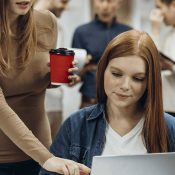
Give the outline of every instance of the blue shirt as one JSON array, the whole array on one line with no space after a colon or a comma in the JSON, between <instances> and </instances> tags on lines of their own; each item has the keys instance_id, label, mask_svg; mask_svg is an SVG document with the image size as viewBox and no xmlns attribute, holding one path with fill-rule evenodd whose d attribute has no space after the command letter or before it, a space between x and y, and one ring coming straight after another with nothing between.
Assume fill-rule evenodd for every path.
<instances>
[{"instance_id":1,"label":"blue shirt","mask_svg":"<svg viewBox=\"0 0 175 175\"><path fill-rule=\"evenodd\" d=\"M73 160L77 162L82 163L90 167L91 167L93 156L101 155L105 144L105 139L106 123L104 105L98 104L90 107L84 108L73 114L65 121L59 132L55 138L51 146L50 151L56 156ZM175 118L165 113L165 118L168 130L169 148L169 152L175 152ZM44 170L41 170L40 175L53 175L57 173L49 173Z\"/></svg>"},{"instance_id":2,"label":"blue shirt","mask_svg":"<svg viewBox=\"0 0 175 175\"><path fill-rule=\"evenodd\" d=\"M114 19L111 25L110 26L96 18L96 19L89 23L81 26L76 29L73 38L72 47L75 48L81 48L86 50L88 55L89 53L92 57L91 63L93 64L97 64L108 43L116 36L123 32L132 29L129 26L119 23ZM84 96L91 98L95 98L96 96L96 71L88 71L83 77L83 83L81 88L80 91Z\"/></svg>"}]
</instances>

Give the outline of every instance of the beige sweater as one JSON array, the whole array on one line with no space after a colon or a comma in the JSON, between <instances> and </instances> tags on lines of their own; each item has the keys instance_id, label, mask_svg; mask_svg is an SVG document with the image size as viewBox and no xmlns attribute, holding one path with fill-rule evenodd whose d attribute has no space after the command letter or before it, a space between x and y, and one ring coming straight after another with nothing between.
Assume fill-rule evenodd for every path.
<instances>
[{"instance_id":1,"label":"beige sweater","mask_svg":"<svg viewBox=\"0 0 175 175\"><path fill-rule=\"evenodd\" d=\"M51 140L49 124L46 114L45 116L44 101L45 91L49 83L49 69L48 65L49 59L49 49L44 51L38 51L32 59L28 66L23 70L17 70L13 69L8 73L8 77L4 77L0 76L0 144L0 163L6 163L22 161L30 159L30 157L42 165L46 160L52 156L46 148L50 147ZM55 47L57 36L57 27L56 20L55 16L48 11L41 12L35 11L34 15L37 22L37 26L42 26L47 28L48 26L52 29L49 33L47 30L44 34L39 35L39 39L43 40L50 45L50 49ZM13 42L14 48L12 52L15 60L15 47L17 43Z\"/></svg>"}]
</instances>

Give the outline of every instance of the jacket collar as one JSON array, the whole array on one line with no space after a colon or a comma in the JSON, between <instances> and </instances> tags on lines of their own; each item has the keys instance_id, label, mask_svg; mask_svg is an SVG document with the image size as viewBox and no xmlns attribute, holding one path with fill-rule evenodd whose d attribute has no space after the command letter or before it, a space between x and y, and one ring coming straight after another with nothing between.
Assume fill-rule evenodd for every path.
<instances>
[{"instance_id":1,"label":"jacket collar","mask_svg":"<svg viewBox=\"0 0 175 175\"><path fill-rule=\"evenodd\" d=\"M91 112L89 116L88 115L87 120L91 120L96 119L103 116L105 119L105 104L101 104L99 103L93 106L93 108L94 108Z\"/></svg>"}]
</instances>

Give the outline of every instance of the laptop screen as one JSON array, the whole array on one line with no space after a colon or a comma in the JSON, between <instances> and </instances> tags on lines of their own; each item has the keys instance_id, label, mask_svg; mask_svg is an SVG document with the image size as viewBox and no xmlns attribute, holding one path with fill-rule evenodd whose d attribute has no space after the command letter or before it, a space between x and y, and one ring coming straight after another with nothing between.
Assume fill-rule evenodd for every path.
<instances>
[{"instance_id":1,"label":"laptop screen","mask_svg":"<svg viewBox=\"0 0 175 175\"><path fill-rule=\"evenodd\" d=\"M154 154L134 155L111 156L97 156L93 157L92 168L91 175L175 175L175 153L156 153Z\"/></svg>"}]
</instances>

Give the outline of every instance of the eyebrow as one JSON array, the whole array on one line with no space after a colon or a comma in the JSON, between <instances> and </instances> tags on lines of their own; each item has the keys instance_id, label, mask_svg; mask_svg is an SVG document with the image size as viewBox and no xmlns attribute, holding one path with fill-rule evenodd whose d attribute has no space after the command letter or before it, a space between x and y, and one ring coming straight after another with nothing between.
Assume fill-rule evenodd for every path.
<instances>
[{"instance_id":1,"label":"eyebrow","mask_svg":"<svg viewBox=\"0 0 175 175\"><path fill-rule=\"evenodd\" d=\"M112 66L109 68L115 70L122 72L124 72L122 70L116 67ZM146 72L137 72L134 74L139 75L146 75Z\"/></svg>"}]
</instances>

